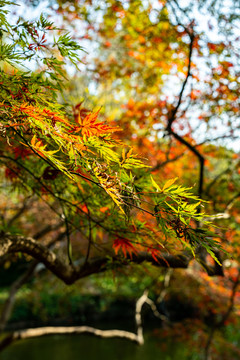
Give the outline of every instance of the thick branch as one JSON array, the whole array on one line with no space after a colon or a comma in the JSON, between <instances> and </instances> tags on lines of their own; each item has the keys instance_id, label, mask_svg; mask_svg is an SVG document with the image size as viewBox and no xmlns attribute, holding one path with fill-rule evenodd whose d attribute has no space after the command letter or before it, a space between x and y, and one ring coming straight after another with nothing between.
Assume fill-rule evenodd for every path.
<instances>
[{"instance_id":1,"label":"thick branch","mask_svg":"<svg viewBox=\"0 0 240 360\"><path fill-rule=\"evenodd\" d=\"M37 260L41 262L51 271L57 276L63 280L67 280L68 278L72 276L72 268L65 265L62 261L58 259L54 252L50 250L40 243L31 238L27 238L23 236L15 235L4 234L0 236L0 256L4 256L5 254L10 253L22 252L26 254L30 255Z\"/></svg>"},{"instance_id":2,"label":"thick branch","mask_svg":"<svg viewBox=\"0 0 240 360\"><path fill-rule=\"evenodd\" d=\"M46 267L49 270L66 284L72 284L79 279L98 273L108 270L110 265L109 256L98 257L90 259L85 264L85 258L81 259L78 266L72 264L68 264L61 259L52 251L39 242L35 241L33 238L16 235L5 234L3 232L0 236L0 257L5 255L8 253L14 253L21 252L29 255L40 262L42 262ZM190 262L193 258L192 254L187 252L174 255L161 253L157 258L157 262L148 252L139 252L133 255L131 259L122 258L118 256L112 256L112 266L127 266L130 262L139 264L145 261L149 262L155 266L167 268L187 268ZM215 275L213 272L211 275Z\"/></svg>"},{"instance_id":3,"label":"thick branch","mask_svg":"<svg viewBox=\"0 0 240 360\"><path fill-rule=\"evenodd\" d=\"M67 284L72 284L77 280L95 273L98 273L106 270L109 266L109 257L107 256L90 259L83 267L84 258L78 266L67 264L52 251L39 242L38 242L31 238L18 235L2 234L0 236L0 257L8 253L22 252L31 256L45 265L47 269ZM131 262L139 264L145 261L149 262L156 266L168 268L187 268L192 256L187 254L169 255L171 254L160 254L157 263L148 252L139 252L138 254L133 256L132 259L125 259L115 256L112 257L119 265L119 260L121 260L123 266L128 264L130 260Z\"/></svg>"}]
</instances>

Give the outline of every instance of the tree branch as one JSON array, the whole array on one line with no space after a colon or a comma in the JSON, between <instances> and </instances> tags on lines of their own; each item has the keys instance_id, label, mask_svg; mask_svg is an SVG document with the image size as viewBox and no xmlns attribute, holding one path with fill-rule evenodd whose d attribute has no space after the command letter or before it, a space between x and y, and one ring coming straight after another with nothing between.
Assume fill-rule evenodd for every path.
<instances>
[{"instance_id":1,"label":"tree branch","mask_svg":"<svg viewBox=\"0 0 240 360\"><path fill-rule=\"evenodd\" d=\"M190 38L189 50L188 61L188 65L187 74L185 79L183 83L178 97L178 101L176 105L173 110L172 110L168 119L168 123L166 129L167 132L170 133L172 132L172 125L176 117L177 112L181 104L184 91L187 84L189 78L191 74L191 68L192 54L194 39L195 39L193 31L190 33L188 33Z\"/></svg>"},{"instance_id":2,"label":"tree branch","mask_svg":"<svg viewBox=\"0 0 240 360\"><path fill-rule=\"evenodd\" d=\"M43 336L49 335L62 334L66 335L67 334L84 334L88 333L102 338L124 338L140 344L138 337L138 335L128 331L120 330L102 330L87 326L74 326L70 327L51 327L33 328L24 330L16 331L5 337L0 343L0 352L12 343L18 340Z\"/></svg>"},{"instance_id":3,"label":"tree branch","mask_svg":"<svg viewBox=\"0 0 240 360\"><path fill-rule=\"evenodd\" d=\"M187 141L172 130L170 128L170 134L174 136L174 138L186 146L190 151L196 155L199 161L200 168L199 173L199 180L198 191L198 195L201 199L203 191L204 172L204 165L205 159L197 149Z\"/></svg>"},{"instance_id":4,"label":"tree branch","mask_svg":"<svg viewBox=\"0 0 240 360\"><path fill-rule=\"evenodd\" d=\"M170 113L168 117L168 123L166 129L167 133L174 136L174 138L183 144L192 152L198 157L200 167L199 176L199 183L198 194L200 198L202 197L203 187L204 165L204 158L196 148L188 142L182 137L175 133L173 129L172 130L172 125L176 118L176 115L181 105L183 94L189 78L191 75L191 69L192 57L193 45L195 38L193 30L191 26L191 31L188 30L188 34L190 39L189 49L188 62L188 68L186 77L183 83L178 97L178 101L176 105L172 111Z\"/></svg>"},{"instance_id":5,"label":"tree branch","mask_svg":"<svg viewBox=\"0 0 240 360\"><path fill-rule=\"evenodd\" d=\"M13 235L2 233L0 235L0 257L10 253L22 252L31 256L35 259L44 264L48 270L49 270L66 284L72 284L78 280L93 274L105 271L111 267L111 263L108 256L98 257L89 259L85 265L83 266L85 258L81 258L77 266L73 264L67 264L52 251L42 244L36 241L32 238L19 235ZM185 252L174 255L162 253L157 256L157 262L148 252L138 252L137 254L133 254L132 258L124 258L114 255L112 257L112 266L116 267L116 263L119 267L128 265L130 262L138 264L146 261L157 267L172 268L187 268L190 262L193 258L193 254Z\"/></svg>"},{"instance_id":6,"label":"tree branch","mask_svg":"<svg viewBox=\"0 0 240 360\"><path fill-rule=\"evenodd\" d=\"M92 274L104 271L109 268L109 257L107 256L89 259L85 266L82 266L85 259L80 261L78 266L67 264L57 257L55 253L40 243L31 238L18 235L1 234L0 239L0 257L8 253L22 252L31 256L44 264L48 270L49 270L60 279L67 284L73 284L77 279L83 278ZM122 265L128 264L130 260L134 263L140 264L145 261L149 262L156 266L178 268L187 268L192 257L182 254L177 255L161 254L158 258L157 263L148 252L139 252L138 254L133 256L132 259L127 259L116 256L112 257L113 262L116 261L115 265L121 261Z\"/></svg>"}]
</instances>

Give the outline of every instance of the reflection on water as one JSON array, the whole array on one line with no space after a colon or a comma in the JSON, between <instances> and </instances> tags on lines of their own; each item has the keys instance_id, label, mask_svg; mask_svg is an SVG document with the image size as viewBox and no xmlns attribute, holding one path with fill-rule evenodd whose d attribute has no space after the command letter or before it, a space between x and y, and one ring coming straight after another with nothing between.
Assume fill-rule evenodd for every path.
<instances>
[{"instance_id":1,"label":"reflection on water","mask_svg":"<svg viewBox=\"0 0 240 360\"><path fill-rule=\"evenodd\" d=\"M145 343L143 346L139 346L126 340L118 339L102 339L87 335L51 336L26 340L16 343L3 351L0 357L3 360L88 360L145 360L181 360L186 359L182 350L172 347L171 348L171 353L163 353L161 346L160 339L155 338L150 333L145 335Z\"/></svg>"}]
</instances>

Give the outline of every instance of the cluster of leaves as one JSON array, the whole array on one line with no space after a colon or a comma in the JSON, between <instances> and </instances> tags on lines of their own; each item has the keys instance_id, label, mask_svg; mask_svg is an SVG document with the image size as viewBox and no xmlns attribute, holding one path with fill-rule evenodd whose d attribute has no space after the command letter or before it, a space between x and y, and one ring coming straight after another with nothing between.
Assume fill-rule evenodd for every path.
<instances>
[{"instance_id":1,"label":"cluster of leaves","mask_svg":"<svg viewBox=\"0 0 240 360\"><path fill-rule=\"evenodd\" d=\"M102 189L117 206L121 216L129 216L134 212L143 212L157 220L157 228L167 237L179 238L184 245L194 250L197 244L203 244L210 253L215 246L219 247L218 242L206 240L209 233L204 229L200 231L191 225L191 220L200 221L205 217L197 212L200 201L185 188L174 185L172 180L166 183L162 190L149 176L146 170L142 171L146 166L142 160L132 153L132 149L119 151L119 147L124 147L121 141L113 138L112 133L120 130L116 125L103 123L97 119L99 112L84 111L78 104L72 113L68 104L60 104L56 102L57 90L61 90L64 84L64 57L74 63L80 60L76 52L82 48L66 34L60 36L51 43L53 35L58 29L41 15L40 20L34 23L20 21L15 25L10 25L6 17L5 9L1 14L1 36L2 58L4 66L1 70L1 99L0 108L2 141L1 150L1 158L6 168L5 175L14 185L41 196L45 193L55 198L60 198L59 187L61 182L67 185L64 192L69 195L62 200L68 202L68 211L72 207L83 213L88 222L91 211L99 212L99 202L103 201L112 211L117 212L99 192L99 200L92 209L85 204L86 212L81 204L86 192L98 192L97 188ZM153 233L145 244L146 239L152 231L144 229L144 222L139 221L127 242L137 238L135 247L147 246L153 251L155 243ZM45 66L35 71L21 70L17 64L23 65L26 60L37 63L41 62ZM126 252L136 251L132 244L127 247L124 241L114 245L117 252L120 246L126 257ZM116 235L121 238L129 225L125 224ZM78 203L74 188L83 192ZM137 235L137 229L142 228L142 234ZM2 6L11 3L2 1ZM108 220L110 225L115 220ZM145 201L147 207L142 207Z\"/></svg>"}]
</instances>

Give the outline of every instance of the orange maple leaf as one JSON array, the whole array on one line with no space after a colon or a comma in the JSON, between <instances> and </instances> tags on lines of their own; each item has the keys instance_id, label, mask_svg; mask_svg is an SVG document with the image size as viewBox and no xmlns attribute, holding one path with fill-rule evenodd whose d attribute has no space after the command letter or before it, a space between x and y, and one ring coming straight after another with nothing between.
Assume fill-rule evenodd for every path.
<instances>
[{"instance_id":1,"label":"orange maple leaf","mask_svg":"<svg viewBox=\"0 0 240 360\"><path fill-rule=\"evenodd\" d=\"M37 153L41 156L44 157L47 155L51 155L55 154L58 150L50 151L46 151L45 149L47 145L44 145L41 140L38 140L35 134L31 140L31 148ZM23 145L25 145L24 143Z\"/></svg>"},{"instance_id":2,"label":"orange maple leaf","mask_svg":"<svg viewBox=\"0 0 240 360\"><path fill-rule=\"evenodd\" d=\"M89 137L94 136L100 136L107 133L112 132L120 131L121 129L114 127L109 126L101 122L98 122L97 119L100 109L95 113L92 113L88 114L82 119L79 112L77 121L80 126L75 127L71 132L81 132L83 136Z\"/></svg>"}]
</instances>

